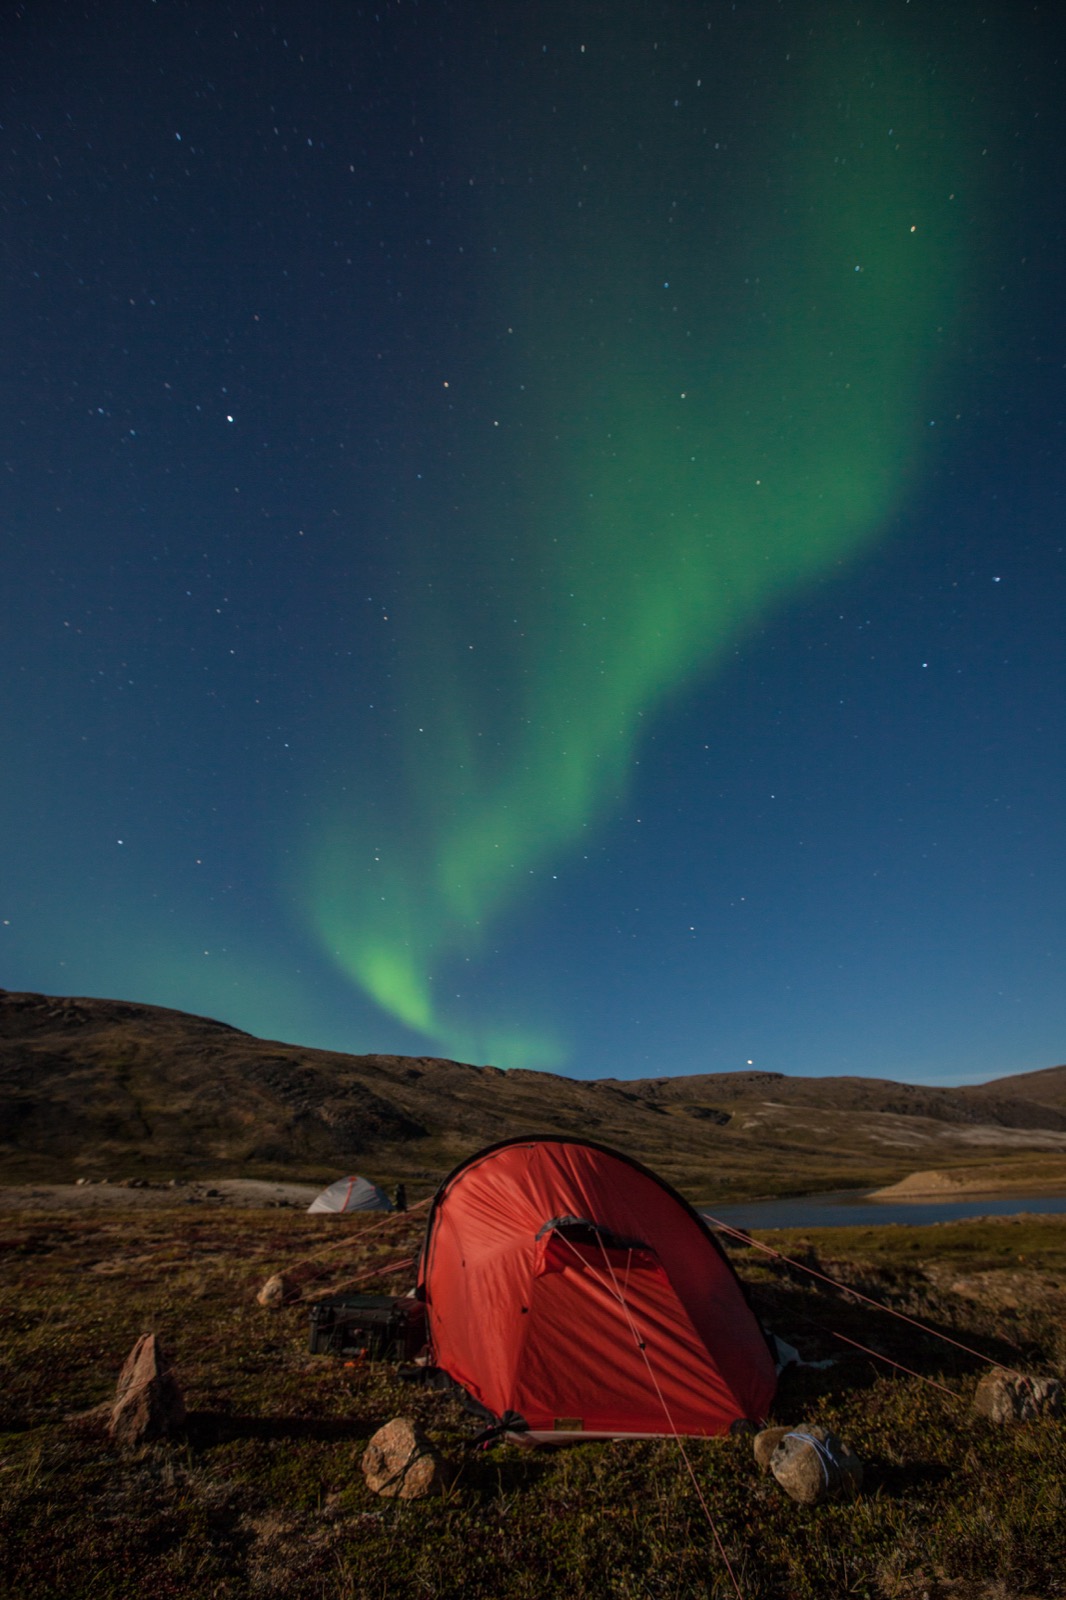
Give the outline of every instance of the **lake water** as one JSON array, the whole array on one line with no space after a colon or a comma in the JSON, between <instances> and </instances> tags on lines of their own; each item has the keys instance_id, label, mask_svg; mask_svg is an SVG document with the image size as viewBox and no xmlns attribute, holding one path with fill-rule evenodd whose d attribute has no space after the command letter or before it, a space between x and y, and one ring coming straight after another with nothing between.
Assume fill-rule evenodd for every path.
<instances>
[{"instance_id":1,"label":"lake water","mask_svg":"<svg viewBox=\"0 0 1066 1600\"><path fill-rule=\"evenodd\" d=\"M959 1200L876 1201L849 1191L798 1198L698 1208L708 1220L716 1219L743 1231L778 1228L885 1225L894 1223L920 1225L985 1216L1005 1216L1029 1213L1066 1215L1066 1196L1050 1197L1033 1196Z\"/></svg>"}]
</instances>

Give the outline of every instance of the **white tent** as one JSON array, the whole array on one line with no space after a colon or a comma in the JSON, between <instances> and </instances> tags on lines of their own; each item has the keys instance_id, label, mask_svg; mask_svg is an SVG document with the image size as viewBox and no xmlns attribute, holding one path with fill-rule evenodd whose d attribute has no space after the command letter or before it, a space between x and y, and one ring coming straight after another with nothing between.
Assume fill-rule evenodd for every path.
<instances>
[{"instance_id":1,"label":"white tent","mask_svg":"<svg viewBox=\"0 0 1066 1600\"><path fill-rule=\"evenodd\" d=\"M384 1191L364 1177L350 1176L338 1179L319 1194L308 1208L310 1213L325 1213L342 1214L363 1210L392 1211L392 1203Z\"/></svg>"}]
</instances>

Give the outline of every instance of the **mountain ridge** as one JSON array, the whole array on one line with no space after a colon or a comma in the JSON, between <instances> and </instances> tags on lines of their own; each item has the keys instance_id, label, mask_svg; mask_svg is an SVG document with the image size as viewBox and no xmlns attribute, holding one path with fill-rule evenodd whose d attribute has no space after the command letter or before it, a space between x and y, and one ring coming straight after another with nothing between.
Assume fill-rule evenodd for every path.
<instances>
[{"instance_id":1,"label":"mountain ridge","mask_svg":"<svg viewBox=\"0 0 1066 1600\"><path fill-rule=\"evenodd\" d=\"M1026 1152L1066 1153L1066 1065L954 1089L856 1077L811 1079L759 1071L639 1079L571 1079L557 1074L479 1066L439 1057L341 1054L258 1038L221 1021L136 1002L0 990L0 1179L41 1178L59 1162L74 1175L123 1173L325 1176L347 1168L431 1183L479 1146L525 1133L576 1134L625 1149L683 1187L722 1194L778 1193L896 1181L915 1167L1021 1157Z\"/></svg>"}]
</instances>

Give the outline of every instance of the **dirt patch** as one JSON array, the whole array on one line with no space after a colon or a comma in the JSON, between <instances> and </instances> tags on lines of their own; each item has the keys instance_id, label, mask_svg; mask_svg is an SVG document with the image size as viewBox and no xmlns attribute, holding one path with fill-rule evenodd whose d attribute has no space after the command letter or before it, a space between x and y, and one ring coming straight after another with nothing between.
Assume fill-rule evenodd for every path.
<instances>
[{"instance_id":1,"label":"dirt patch","mask_svg":"<svg viewBox=\"0 0 1066 1600\"><path fill-rule=\"evenodd\" d=\"M0 1185L0 1211L23 1210L79 1211L99 1208L148 1210L184 1205L206 1207L249 1208L307 1208L320 1191L321 1186L251 1179L220 1179L213 1182L186 1182L179 1180L155 1184L145 1180L72 1184Z\"/></svg>"},{"instance_id":2,"label":"dirt patch","mask_svg":"<svg viewBox=\"0 0 1066 1600\"><path fill-rule=\"evenodd\" d=\"M939 1288L990 1309L1032 1312L1039 1309L1061 1315L1066 1305L1066 1285L1060 1275L1036 1270L999 1268L962 1274L953 1265L930 1262L925 1265L925 1275Z\"/></svg>"}]
</instances>

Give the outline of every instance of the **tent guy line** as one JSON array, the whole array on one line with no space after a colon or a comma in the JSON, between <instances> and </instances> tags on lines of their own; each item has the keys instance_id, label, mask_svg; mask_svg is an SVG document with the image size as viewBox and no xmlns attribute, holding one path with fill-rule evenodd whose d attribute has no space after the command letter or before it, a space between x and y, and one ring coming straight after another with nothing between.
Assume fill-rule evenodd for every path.
<instances>
[{"instance_id":1,"label":"tent guy line","mask_svg":"<svg viewBox=\"0 0 1066 1600\"><path fill-rule=\"evenodd\" d=\"M335 1286L335 1292L340 1292L379 1277L389 1276L405 1270L415 1265L417 1258L412 1256L378 1267L373 1268L352 1278L346 1279Z\"/></svg>"},{"instance_id":2,"label":"tent guy line","mask_svg":"<svg viewBox=\"0 0 1066 1600\"><path fill-rule=\"evenodd\" d=\"M684 1439L677 1429L663 1394L647 1351L647 1341L638 1329L626 1300L623 1289L619 1287L615 1272L601 1236L599 1240L605 1268L610 1277L617 1300L623 1311L633 1338L640 1352L670 1428L672 1437L692 1484L698 1501L739 1600L744 1600L744 1596L684 1443ZM628 1286L629 1272L633 1252L631 1248L627 1261L626 1282ZM573 1249L570 1239L563 1239Z\"/></svg>"},{"instance_id":3,"label":"tent guy line","mask_svg":"<svg viewBox=\"0 0 1066 1600\"><path fill-rule=\"evenodd\" d=\"M793 1258L714 1218L709 1213L705 1213L715 1227L749 1246L829 1284L843 1293L902 1321L934 1338L951 1345L995 1368L1013 1376L1024 1377L1018 1370L1005 1365L963 1343L924 1324L912 1317L870 1297ZM877 1352L867 1351L875 1357ZM889 1359L877 1355L882 1360Z\"/></svg>"},{"instance_id":4,"label":"tent guy line","mask_svg":"<svg viewBox=\"0 0 1066 1600\"><path fill-rule=\"evenodd\" d=\"M808 1317L810 1325L816 1327L835 1338L892 1367L913 1377L946 1395L956 1404L963 1405L967 1403L959 1394L936 1381L835 1330L826 1328ZM923 1330L932 1333L932 1329Z\"/></svg>"}]
</instances>

